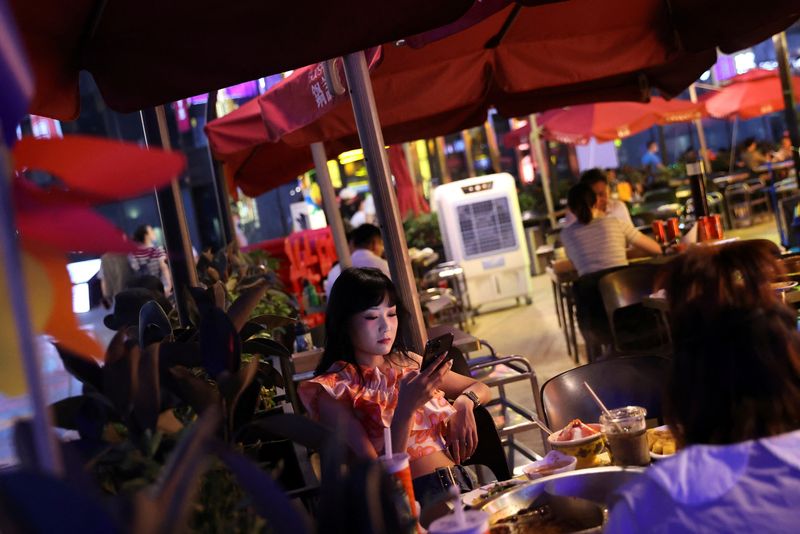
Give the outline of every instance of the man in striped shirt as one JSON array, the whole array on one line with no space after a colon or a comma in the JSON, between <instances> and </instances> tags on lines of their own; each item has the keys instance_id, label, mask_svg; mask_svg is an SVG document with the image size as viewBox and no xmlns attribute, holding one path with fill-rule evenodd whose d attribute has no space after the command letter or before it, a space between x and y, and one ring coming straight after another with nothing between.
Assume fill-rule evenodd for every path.
<instances>
[{"instance_id":1,"label":"man in striped shirt","mask_svg":"<svg viewBox=\"0 0 800 534\"><path fill-rule=\"evenodd\" d=\"M156 235L151 225L142 225L136 229L133 235L133 239L138 245L137 250L129 254L128 258L132 269L135 275L150 275L160 278L164 286L166 296L170 295L172 291L171 277L167 261L167 257L162 247L155 245Z\"/></svg>"}]
</instances>

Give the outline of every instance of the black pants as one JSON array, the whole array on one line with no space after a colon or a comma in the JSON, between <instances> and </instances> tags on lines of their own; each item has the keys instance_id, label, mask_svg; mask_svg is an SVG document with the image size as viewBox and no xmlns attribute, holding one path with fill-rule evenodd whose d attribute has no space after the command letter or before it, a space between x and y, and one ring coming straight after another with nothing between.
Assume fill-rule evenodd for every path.
<instances>
[{"instance_id":1,"label":"black pants","mask_svg":"<svg viewBox=\"0 0 800 534\"><path fill-rule=\"evenodd\" d=\"M458 487L461 493L469 492L477 487L474 477L471 472L460 465L454 465L456 466L439 468L432 473L413 479L413 486L416 500L418 501L423 509L443 499L447 496L450 487L454 485Z\"/></svg>"}]
</instances>

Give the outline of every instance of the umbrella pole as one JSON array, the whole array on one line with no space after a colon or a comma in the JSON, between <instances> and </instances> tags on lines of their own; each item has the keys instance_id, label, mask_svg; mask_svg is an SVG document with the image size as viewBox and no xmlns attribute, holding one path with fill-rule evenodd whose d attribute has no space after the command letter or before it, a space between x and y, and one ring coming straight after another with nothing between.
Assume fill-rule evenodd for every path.
<instances>
[{"instance_id":1,"label":"umbrella pole","mask_svg":"<svg viewBox=\"0 0 800 534\"><path fill-rule=\"evenodd\" d=\"M178 181L174 179L170 185L156 191L156 199L161 220L172 278L173 289L181 326L189 326L189 315L184 293L188 288L198 286L198 281L180 188ZM171 151L171 145L168 132L164 107L158 106L140 112L147 146L158 146Z\"/></svg>"},{"instance_id":2,"label":"umbrella pole","mask_svg":"<svg viewBox=\"0 0 800 534\"><path fill-rule=\"evenodd\" d=\"M7 171L11 168L5 144L0 140L0 261L4 266L6 275L7 297L14 319L18 339L19 353L26 379L28 391L33 409L32 428L36 460L42 470L55 476L60 476L63 472L62 459L54 438L51 426L51 418L44 391L39 354L34 341L21 261L21 256L16 240L10 178Z\"/></svg>"},{"instance_id":3,"label":"umbrella pole","mask_svg":"<svg viewBox=\"0 0 800 534\"><path fill-rule=\"evenodd\" d=\"M442 184L451 182L452 180L447 167L446 154L446 142L444 136L435 137L437 159L440 169L440 183Z\"/></svg>"},{"instance_id":4,"label":"umbrella pole","mask_svg":"<svg viewBox=\"0 0 800 534\"><path fill-rule=\"evenodd\" d=\"M701 117L693 121L697 131L700 148L700 153L707 173L711 174L711 163L709 158L708 151L704 129ZM696 85L694 83L689 86L690 99L692 103L697 103Z\"/></svg>"},{"instance_id":5,"label":"umbrella pole","mask_svg":"<svg viewBox=\"0 0 800 534\"><path fill-rule=\"evenodd\" d=\"M389 165L366 60L363 52L350 53L344 57L345 72L353 110L369 178L370 188L375 199L376 210L386 245L385 249L392 277L400 298L407 308L411 317L409 332L410 339L405 340L409 349L421 352L427 339L418 294L399 212L398 204L389 169Z\"/></svg>"},{"instance_id":6,"label":"umbrella pole","mask_svg":"<svg viewBox=\"0 0 800 534\"><path fill-rule=\"evenodd\" d=\"M222 231L223 247L233 242L237 242L233 226L231 209L226 180L221 170L220 166L215 160L212 153L210 143L207 143L207 149L211 171L211 177L216 199L218 214ZM206 124L217 118L216 107L217 91L210 91L207 96L206 113Z\"/></svg>"},{"instance_id":7,"label":"umbrella pole","mask_svg":"<svg viewBox=\"0 0 800 534\"><path fill-rule=\"evenodd\" d=\"M466 130L462 130L461 134L464 146L464 150L467 168L467 177L473 177L477 176L476 171L474 165L474 161L472 153L472 136L470 131L465 129Z\"/></svg>"},{"instance_id":8,"label":"umbrella pole","mask_svg":"<svg viewBox=\"0 0 800 534\"><path fill-rule=\"evenodd\" d=\"M535 156L537 162L538 162L547 211L547 215L550 221L551 228L555 228L557 222L555 217L554 210L550 179L549 166L543 154L539 129L536 114L529 115L530 133L529 142L531 147L531 151Z\"/></svg>"},{"instance_id":9,"label":"umbrella pole","mask_svg":"<svg viewBox=\"0 0 800 534\"><path fill-rule=\"evenodd\" d=\"M789 65L788 51L785 31L775 35L772 39L779 65L779 71L784 99L784 114L787 127L792 145L792 156L796 173L796 179L800 185L800 144L800 128L798 125L798 118L796 110L796 96L794 93Z\"/></svg>"},{"instance_id":10,"label":"umbrella pole","mask_svg":"<svg viewBox=\"0 0 800 534\"><path fill-rule=\"evenodd\" d=\"M314 142L310 146L316 170L316 176L323 200L323 206L328 224L331 230L338 259L342 269L352 266L350 252L344 227L336 198L336 194L332 185L327 165L327 156L323 142Z\"/></svg>"},{"instance_id":11,"label":"umbrella pole","mask_svg":"<svg viewBox=\"0 0 800 534\"><path fill-rule=\"evenodd\" d=\"M735 163L736 151L736 143L738 124L738 116L735 116L732 131L732 135L730 153L729 174L733 174L734 167Z\"/></svg>"}]
</instances>

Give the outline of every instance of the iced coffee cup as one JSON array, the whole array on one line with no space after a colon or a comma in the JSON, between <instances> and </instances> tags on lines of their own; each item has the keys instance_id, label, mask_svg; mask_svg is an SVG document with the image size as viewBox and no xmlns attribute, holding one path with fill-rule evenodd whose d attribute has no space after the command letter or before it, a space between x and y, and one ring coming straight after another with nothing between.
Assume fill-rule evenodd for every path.
<instances>
[{"instance_id":1,"label":"iced coffee cup","mask_svg":"<svg viewBox=\"0 0 800 534\"><path fill-rule=\"evenodd\" d=\"M413 510L416 502L414 494L413 486L410 468L409 457L408 453L394 453L391 457L383 456L380 458L387 472L395 477L402 485L409 499L409 509Z\"/></svg>"},{"instance_id":2,"label":"iced coffee cup","mask_svg":"<svg viewBox=\"0 0 800 534\"><path fill-rule=\"evenodd\" d=\"M442 517L432 522L428 529L429 534L487 534L490 532L489 525L489 514L482 511L464 511L463 523L454 515L450 515Z\"/></svg>"},{"instance_id":3,"label":"iced coffee cup","mask_svg":"<svg viewBox=\"0 0 800 534\"><path fill-rule=\"evenodd\" d=\"M601 414L600 421L614 465L623 466L642 466L650 463L650 457L645 433L646 429L645 417L647 412L643 407L628 406L621 408L610 410L608 414Z\"/></svg>"}]
</instances>

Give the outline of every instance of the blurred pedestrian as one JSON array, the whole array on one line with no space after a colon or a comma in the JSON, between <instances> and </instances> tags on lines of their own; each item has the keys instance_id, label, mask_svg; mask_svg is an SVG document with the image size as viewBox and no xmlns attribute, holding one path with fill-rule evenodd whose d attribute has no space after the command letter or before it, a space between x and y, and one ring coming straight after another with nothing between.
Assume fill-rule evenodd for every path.
<instances>
[{"instance_id":1,"label":"blurred pedestrian","mask_svg":"<svg viewBox=\"0 0 800 534\"><path fill-rule=\"evenodd\" d=\"M134 275L126 254L114 253L106 253L100 257L100 269L98 276L101 282L102 298L101 302L106 309L110 309L113 303L115 295L125 288L129 281Z\"/></svg>"},{"instance_id":2,"label":"blurred pedestrian","mask_svg":"<svg viewBox=\"0 0 800 534\"><path fill-rule=\"evenodd\" d=\"M152 226L148 225L142 225L137 228L132 236L137 245L137 250L129 254L128 258L132 269L135 275L150 275L160 278L164 286L166 296L172 295L172 282L166 255L164 249L156 244L156 235Z\"/></svg>"}]
</instances>

